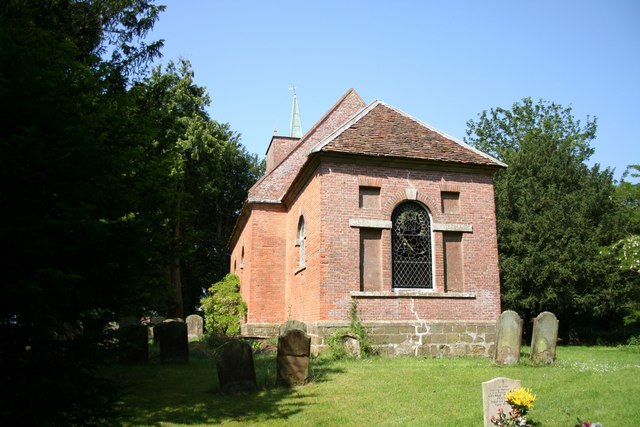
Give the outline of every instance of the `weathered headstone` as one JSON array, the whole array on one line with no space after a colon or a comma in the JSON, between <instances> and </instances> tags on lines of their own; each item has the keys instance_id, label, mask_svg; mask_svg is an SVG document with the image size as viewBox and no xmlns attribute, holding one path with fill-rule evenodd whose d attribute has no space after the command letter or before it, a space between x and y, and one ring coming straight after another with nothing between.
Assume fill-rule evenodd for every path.
<instances>
[{"instance_id":1,"label":"weathered headstone","mask_svg":"<svg viewBox=\"0 0 640 427\"><path fill-rule=\"evenodd\" d=\"M131 325L122 327L117 331L121 363L147 363L149 358L148 343L148 329L146 325Z\"/></svg>"},{"instance_id":2,"label":"weathered headstone","mask_svg":"<svg viewBox=\"0 0 640 427\"><path fill-rule=\"evenodd\" d=\"M496 341L494 360L495 364L506 365L515 363L519 360L522 335L522 320L516 312L512 311L504 311L499 317L497 323L496 332L497 336Z\"/></svg>"},{"instance_id":3,"label":"weathered headstone","mask_svg":"<svg viewBox=\"0 0 640 427\"><path fill-rule=\"evenodd\" d=\"M556 349L559 321L553 313L545 311L539 314L534 320L531 347L531 359L549 364L554 364L556 356Z\"/></svg>"},{"instance_id":4,"label":"weathered headstone","mask_svg":"<svg viewBox=\"0 0 640 427\"><path fill-rule=\"evenodd\" d=\"M507 415L511 409L510 405L506 402L505 394L512 389L516 389L521 387L521 381L502 377L499 377L482 383L483 409L483 415L484 427L492 426L491 419L492 416L497 416L498 409L502 409Z\"/></svg>"},{"instance_id":5,"label":"weathered headstone","mask_svg":"<svg viewBox=\"0 0 640 427\"><path fill-rule=\"evenodd\" d=\"M165 322L154 327L154 338L158 338L160 345L160 359L162 363L170 362L188 362L188 341L187 326L185 323L174 321Z\"/></svg>"},{"instance_id":6,"label":"weathered headstone","mask_svg":"<svg viewBox=\"0 0 640 427\"><path fill-rule=\"evenodd\" d=\"M218 349L216 360L216 366L220 388L223 393L235 393L253 391L257 390L256 377L251 345L244 341L234 340L226 343Z\"/></svg>"},{"instance_id":7,"label":"weathered headstone","mask_svg":"<svg viewBox=\"0 0 640 427\"><path fill-rule=\"evenodd\" d=\"M193 314L186 317L186 322L188 329L188 338L198 338L202 337L204 330L204 321L201 315Z\"/></svg>"},{"instance_id":8,"label":"weathered headstone","mask_svg":"<svg viewBox=\"0 0 640 427\"><path fill-rule=\"evenodd\" d=\"M307 327L305 323L297 320L287 320L287 321L281 324L279 328L279 336L281 336L285 334L288 330L297 329L304 331L306 334L307 330Z\"/></svg>"},{"instance_id":9,"label":"weathered headstone","mask_svg":"<svg viewBox=\"0 0 640 427\"><path fill-rule=\"evenodd\" d=\"M309 366L311 338L303 330L297 329L290 329L278 338L277 365L277 384L292 386L306 384L309 379Z\"/></svg>"},{"instance_id":10,"label":"weathered headstone","mask_svg":"<svg viewBox=\"0 0 640 427\"><path fill-rule=\"evenodd\" d=\"M358 358L361 356L360 348L360 344L359 337L354 334L348 333L342 336L342 344L345 351L348 355Z\"/></svg>"}]
</instances>

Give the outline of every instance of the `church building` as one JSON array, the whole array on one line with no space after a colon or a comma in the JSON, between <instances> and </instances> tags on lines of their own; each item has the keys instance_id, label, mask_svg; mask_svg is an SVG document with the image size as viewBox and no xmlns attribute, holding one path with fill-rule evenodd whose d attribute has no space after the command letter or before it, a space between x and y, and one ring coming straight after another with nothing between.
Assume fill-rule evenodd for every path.
<instances>
[{"instance_id":1,"label":"church building","mask_svg":"<svg viewBox=\"0 0 640 427\"><path fill-rule=\"evenodd\" d=\"M290 318L307 323L315 352L324 350L327 336L349 324L349 310L353 303L378 352L391 355L492 355L494 346L496 320L501 310L493 174L506 164L379 100L368 104L351 88L302 136L295 93L290 136L273 135L266 154L266 173L250 190L229 242L231 253L230 270L240 277L241 294L249 309L242 326L243 334L276 336L278 326Z\"/></svg>"}]
</instances>

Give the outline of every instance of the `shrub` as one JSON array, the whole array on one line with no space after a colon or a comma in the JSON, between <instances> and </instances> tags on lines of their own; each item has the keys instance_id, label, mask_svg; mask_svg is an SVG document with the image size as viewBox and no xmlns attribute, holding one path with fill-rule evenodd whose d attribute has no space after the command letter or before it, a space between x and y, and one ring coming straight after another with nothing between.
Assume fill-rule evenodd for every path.
<instances>
[{"instance_id":1,"label":"shrub","mask_svg":"<svg viewBox=\"0 0 640 427\"><path fill-rule=\"evenodd\" d=\"M240 332L240 321L247 312L247 307L240 294L239 277L233 274L227 274L222 280L212 285L208 290L206 296L201 299L201 302L205 317L205 323L207 330L207 335L212 336L219 336L238 335Z\"/></svg>"},{"instance_id":2,"label":"shrub","mask_svg":"<svg viewBox=\"0 0 640 427\"><path fill-rule=\"evenodd\" d=\"M344 337L349 335L357 337L360 357L367 357L373 355L374 351L369 340L368 332L358 317L357 307L357 303L353 300L349 311L350 323L349 328L343 328L338 330L326 339L330 349L329 354L332 359L341 359L354 357L354 354L350 352L345 348Z\"/></svg>"}]
</instances>

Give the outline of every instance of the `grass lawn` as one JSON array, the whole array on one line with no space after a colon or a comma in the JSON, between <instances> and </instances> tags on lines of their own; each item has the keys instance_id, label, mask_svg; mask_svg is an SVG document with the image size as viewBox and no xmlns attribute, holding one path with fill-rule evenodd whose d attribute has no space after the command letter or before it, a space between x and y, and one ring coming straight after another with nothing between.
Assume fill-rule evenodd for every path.
<instances>
[{"instance_id":1,"label":"grass lawn","mask_svg":"<svg viewBox=\"0 0 640 427\"><path fill-rule=\"evenodd\" d=\"M107 372L118 381L124 394L121 401L121 421L123 425L175 426L180 425L279 426L283 425L328 426L482 426L482 382L501 376L521 380L523 387L531 388L538 398L528 417L543 426L574 426L577 416L584 420L603 422L605 427L638 425L640 417L640 348L628 347L558 347L556 366L535 366L528 363L526 354L518 365L506 367L494 366L489 359L469 359L385 358L378 357L362 360L330 361L322 358L312 361L313 380L309 385L288 389L275 387L275 354L264 354L255 357L260 392L231 396L219 394L215 365L212 359L204 355L194 355L188 364L164 365L152 360L148 365L112 366Z\"/></svg>"}]
</instances>

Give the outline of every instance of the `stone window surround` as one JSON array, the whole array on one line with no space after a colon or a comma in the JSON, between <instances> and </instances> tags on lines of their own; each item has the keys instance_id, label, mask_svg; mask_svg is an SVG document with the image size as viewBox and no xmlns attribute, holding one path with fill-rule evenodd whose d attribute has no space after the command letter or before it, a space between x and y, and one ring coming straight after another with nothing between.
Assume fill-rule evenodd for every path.
<instances>
[{"instance_id":1,"label":"stone window surround","mask_svg":"<svg viewBox=\"0 0 640 427\"><path fill-rule=\"evenodd\" d=\"M392 221L388 220L369 219L361 218L351 218L349 221L349 226L353 228L371 228L392 229ZM451 231L467 233L473 233L473 226L470 224L444 223L432 223L432 231Z\"/></svg>"}]
</instances>

